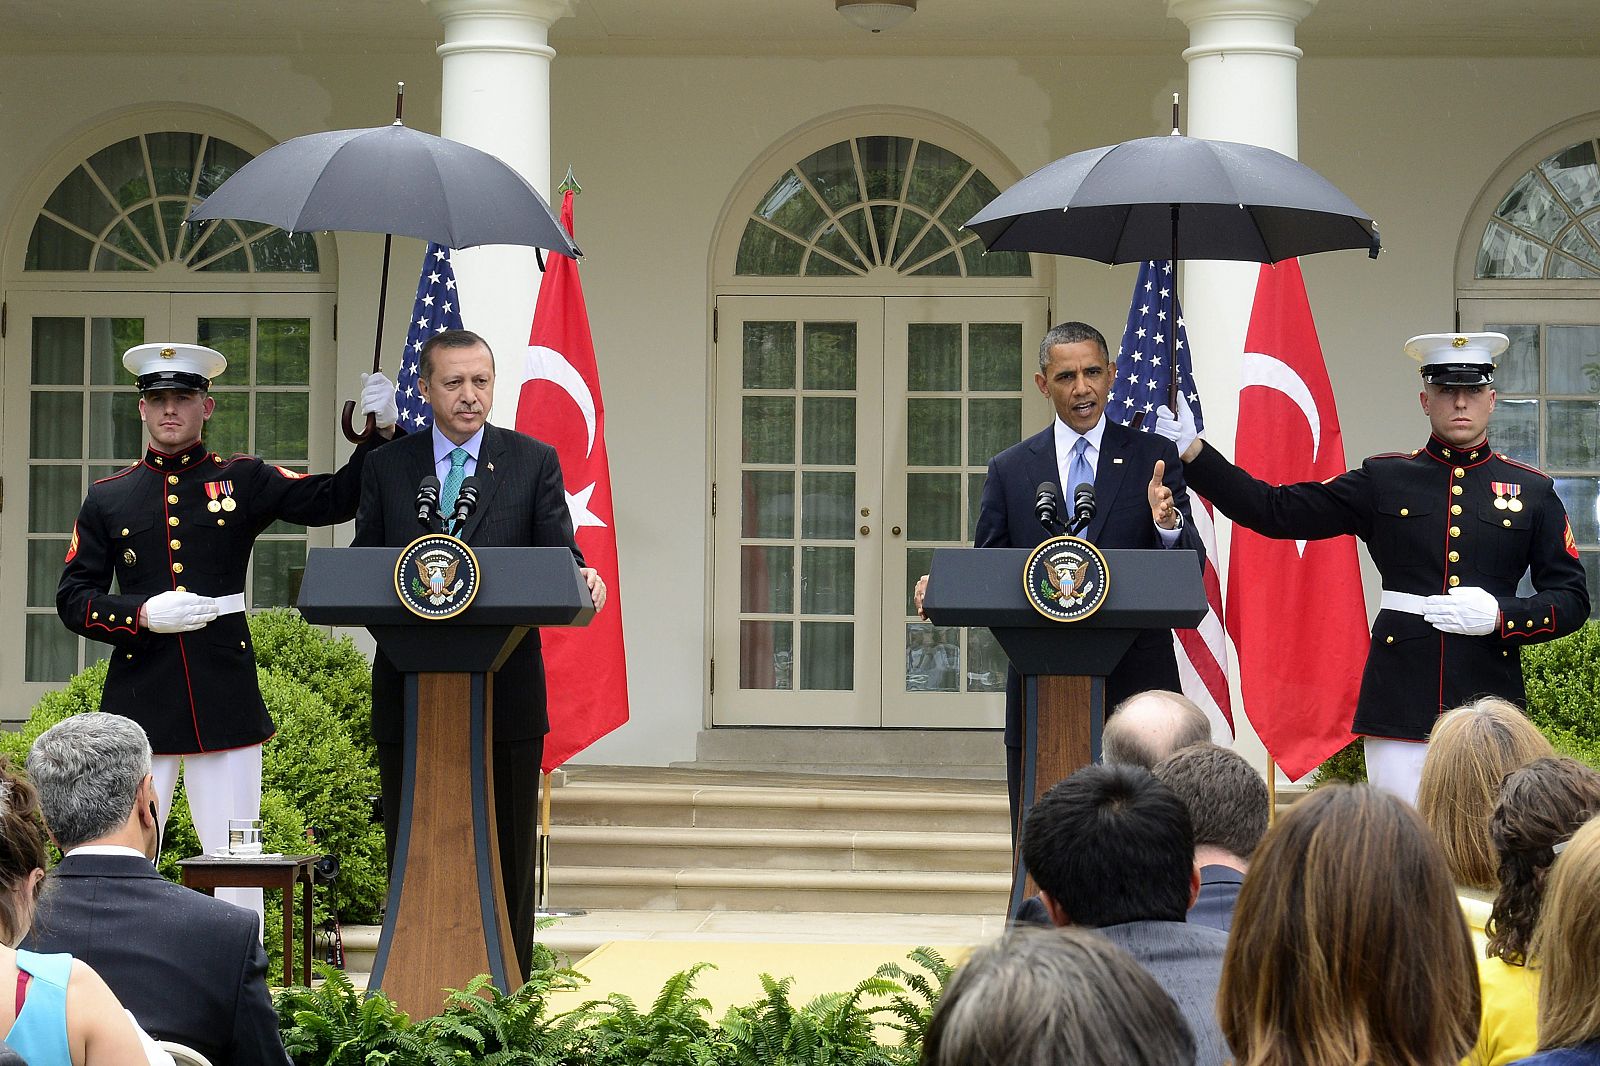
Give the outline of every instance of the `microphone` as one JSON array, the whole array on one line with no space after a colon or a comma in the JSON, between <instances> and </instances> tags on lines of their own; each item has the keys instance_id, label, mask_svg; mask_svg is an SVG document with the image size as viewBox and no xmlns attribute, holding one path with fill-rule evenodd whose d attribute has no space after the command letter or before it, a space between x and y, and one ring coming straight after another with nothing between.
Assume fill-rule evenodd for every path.
<instances>
[{"instance_id":1,"label":"microphone","mask_svg":"<svg viewBox=\"0 0 1600 1066\"><path fill-rule=\"evenodd\" d=\"M1037 489L1035 505L1035 512L1038 519L1048 532L1059 529L1058 506L1059 490L1054 483L1046 482L1040 484Z\"/></svg>"},{"instance_id":2,"label":"microphone","mask_svg":"<svg viewBox=\"0 0 1600 1066\"><path fill-rule=\"evenodd\" d=\"M416 512L419 523L430 532L434 530L438 512L441 487L440 480L435 476L426 476L420 483L416 499Z\"/></svg>"},{"instance_id":3,"label":"microphone","mask_svg":"<svg viewBox=\"0 0 1600 1066\"><path fill-rule=\"evenodd\" d=\"M451 518L452 527L459 530L475 510L478 502L479 488L479 482L475 475L464 478L459 490L454 513Z\"/></svg>"},{"instance_id":4,"label":"microphone","mask_svg":"<svg viewBox=\"0 0 1600 1066\"><path fill-rule=\"evenodd\" d=\"M1074 488L1074 517L1069 526L1069 533L1074 534L1084 529L1093 519L1096 508L1096 500L1093 485L1085 481Z\"/></svg>"}]
</instances>

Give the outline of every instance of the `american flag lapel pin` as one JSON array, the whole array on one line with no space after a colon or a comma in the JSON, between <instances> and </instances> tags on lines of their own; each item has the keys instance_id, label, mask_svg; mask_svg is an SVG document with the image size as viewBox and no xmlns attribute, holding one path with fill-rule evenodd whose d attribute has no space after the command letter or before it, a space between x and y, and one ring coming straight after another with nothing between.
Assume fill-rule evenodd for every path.
<instances>
[{"instance_id":1,"label":"american flag lapel pin","mask_svg":"<svg viewBox=\"0 0 1600 1066\"><path fill-rule=\"evenodd\" d=\"M487 462L487 468L488 472L492 473L495 469L493 462Z\"/></svg>"}]
</instances>

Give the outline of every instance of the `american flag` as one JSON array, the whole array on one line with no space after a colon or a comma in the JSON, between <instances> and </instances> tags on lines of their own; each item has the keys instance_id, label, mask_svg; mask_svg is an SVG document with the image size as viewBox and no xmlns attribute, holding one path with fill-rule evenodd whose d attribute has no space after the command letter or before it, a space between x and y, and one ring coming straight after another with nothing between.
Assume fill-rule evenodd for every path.
<instances>
[{"instance_id":1,"label":"american flag","mask_svg":"<svg viewBox=\"0 0 1600 1066\"><path fill-rule=\"evenodd\" d=\"M1156 408L1170 403L1173 373L1195 419L1197 431L1205 428L1200 399L1193 375L1184 322L1173 282L1172 264L1166 260L1143 262L1134 289L1127 323L1116 358L1116 375L1107 408L1107 416L1128 427L1142 414L1138 428L1148 433L1154 430ZM1219 726L1233 736L1233 721L1228 686L1228 664L1221 581L1214 562L1218 554L1211 505L1195 496L1191 515L1207 553L1203 576L1209 610L1196 630L1174 630L1175 651L1185 694L1201 706L1212 720L1215 736Z\"/></svg>"},{"instance_id":2,"label":"american flag","mask_svg":"<svg viewBox=\"0 0 1600 1066\"><path fill-rule=\"evenodd\" d=\"M431 426L431 407L422 397L418 384L420 355L423 345L430 336L447 330L463 328L458 302L450 249L430 243L424 257L396 389L396 397L400 424L411 433Z\"/></svg>"}]
</instances>

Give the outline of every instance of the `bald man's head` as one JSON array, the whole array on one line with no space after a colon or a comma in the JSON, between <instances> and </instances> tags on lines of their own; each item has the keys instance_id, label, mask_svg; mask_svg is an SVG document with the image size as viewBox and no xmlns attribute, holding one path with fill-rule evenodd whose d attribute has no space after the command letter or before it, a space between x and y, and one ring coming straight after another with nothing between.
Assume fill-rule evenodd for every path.
<instances>
[{"instance_id":1,"label":"bald man's head","mask_svg":"<svg viewBox=\"0 0 1600 1066\"><path fill-rule=\"evenodd\" d=\"M1149 769L1179 749L1211 739L1209 719L1195 703L1180 693L1162 690L1150 690L1125 699L1105 721L1102 738L1103 762L1108 765L1133 765Z\"/></svg>"}]
</instances>

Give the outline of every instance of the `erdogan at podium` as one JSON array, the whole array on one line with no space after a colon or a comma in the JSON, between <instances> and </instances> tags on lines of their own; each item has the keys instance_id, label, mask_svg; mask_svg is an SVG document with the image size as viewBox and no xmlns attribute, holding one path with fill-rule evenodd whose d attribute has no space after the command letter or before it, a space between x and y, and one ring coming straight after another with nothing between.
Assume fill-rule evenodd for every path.
<instances>
[{"instance_id":1,"label":"erdogan at podium","mask_svg":"<svg viewBox=\"0 0 1600 1066\"><path fill-rule=\"evenodd\" d=\"M474 547L566 547L571 551L598 610L604 606L607 588L596 570L586 567L574 536L557 455L552 447L527 435L488 424L495 382L494 354L481 336L466 330L446 330L427 339L419 353L419 389L433 411L433 427L404 436L373 452L363 472L353 547L404 546L426 532L447 532ZM534 627L511 652L491 679L494 805L505 898L516 954L523 973L529 972L534 931L536 814L539 770L548 723L539 630ZM403 775L404 664L394 664L379 650L372 670L372 731L378 754L388 858L393 869Z\"/></svg>"}]
</instances>

